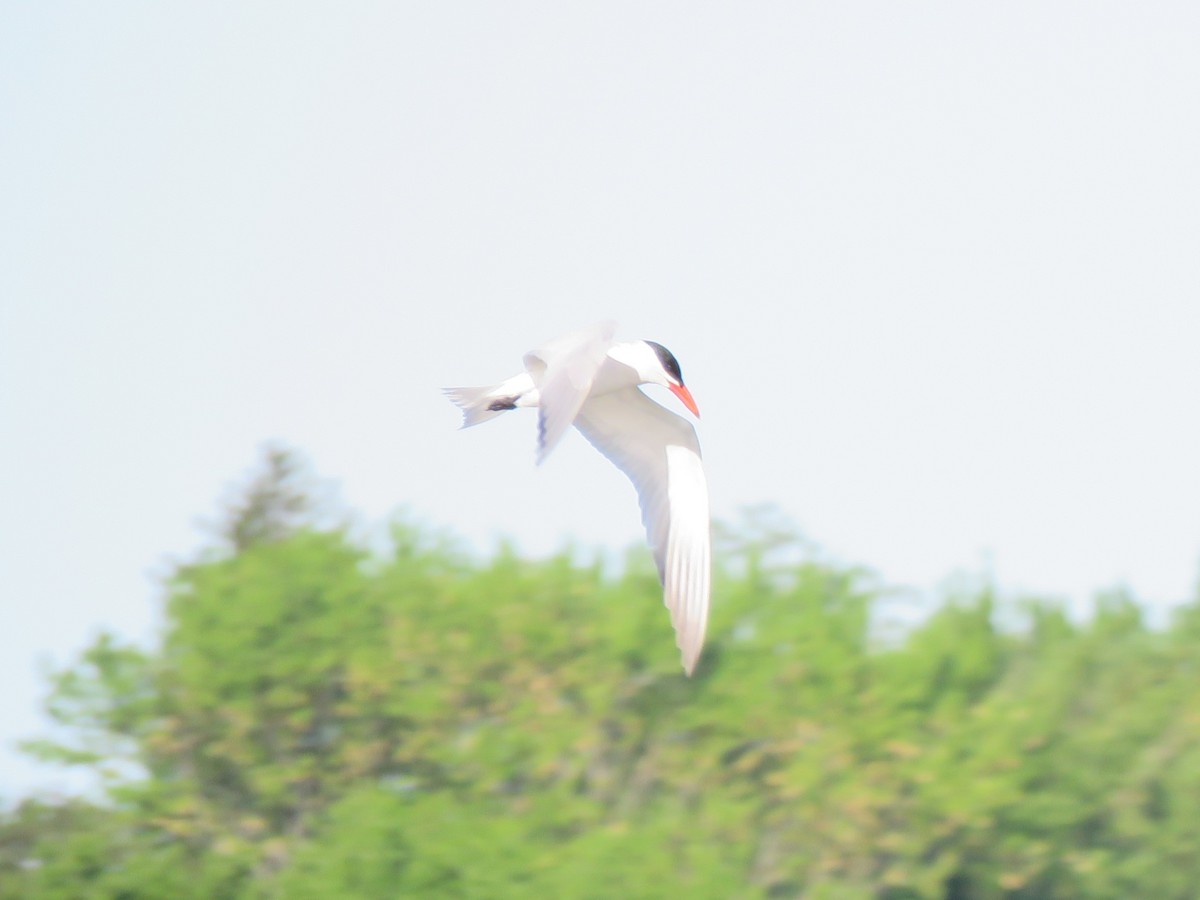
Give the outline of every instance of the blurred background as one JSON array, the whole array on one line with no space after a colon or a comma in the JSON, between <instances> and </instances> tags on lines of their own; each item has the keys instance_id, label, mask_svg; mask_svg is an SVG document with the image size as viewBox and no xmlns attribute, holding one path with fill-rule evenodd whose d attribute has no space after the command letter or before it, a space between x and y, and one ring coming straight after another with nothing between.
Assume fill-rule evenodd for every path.
<instances>
[{"instance_id":1,"label":"blurred background","mask_svg":"<svg viewBox=\"0 0 1200 900\"><path fill-rule=\"evenodd\" d=\"M1199 540L1200 126L1200 14L1193 4L624 4L62 5L0 9L0 569L5 577L0 634L0 896L236 896L671 896L1192 896L1198 853L1185 827L1200 809L1194 641ZM438 387L499 381L542 340L605 317L674 351L704 416L698 426L722 538L711 648L696 679L682 679L627 480L575 435L535 468L532 417L514 415L466 433Z\"/></svg>"}]
</instances>

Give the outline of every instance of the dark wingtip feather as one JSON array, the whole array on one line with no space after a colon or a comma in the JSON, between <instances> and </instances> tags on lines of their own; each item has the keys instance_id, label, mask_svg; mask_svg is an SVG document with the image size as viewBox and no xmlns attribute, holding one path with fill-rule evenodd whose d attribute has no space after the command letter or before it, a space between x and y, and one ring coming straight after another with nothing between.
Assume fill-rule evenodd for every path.
<instances>
[{"instance_id":1,"label":"dark wingtip feather","mask_svg":"<svg viewBox=\"0 0 1200 900\"><path fill-rule=\"evenodd\" d=\"M535 456L536 464L540 465L545 460L546 438L546 416L544 410L539 409L538 416L538 431L537 446Z\"/></svg>"}]
</instances>

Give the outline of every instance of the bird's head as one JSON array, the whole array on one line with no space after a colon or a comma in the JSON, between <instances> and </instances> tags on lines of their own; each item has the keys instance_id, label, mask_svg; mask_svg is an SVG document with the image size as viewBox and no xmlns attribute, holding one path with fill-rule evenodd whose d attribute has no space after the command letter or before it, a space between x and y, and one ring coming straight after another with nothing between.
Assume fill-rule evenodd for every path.
<instances>
[{"instance_id":1,"label":"bird's head","mask_svg":"<svg viewBox=\"0 0 1200 900\"><path fill-rule=\"evenodd\" d=\"M635 343L649 352L639 352L636 367L643 383L654 383L666 387L679 398L682 403L695 415L699 417L698 407L689 390L684 383L679 363L673 354L661 344L651 341L639 341Z\"/></svg>"}]
</instances>

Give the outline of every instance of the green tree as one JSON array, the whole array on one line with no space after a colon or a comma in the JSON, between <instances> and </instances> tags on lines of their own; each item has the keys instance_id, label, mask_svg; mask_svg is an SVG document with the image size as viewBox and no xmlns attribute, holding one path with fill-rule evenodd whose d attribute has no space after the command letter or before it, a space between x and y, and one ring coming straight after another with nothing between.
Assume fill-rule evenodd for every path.
<instances>
[{"instance_id":1,"label":"green tree","mask_svg":"<svg viewBox=\"0 0 1200 900\"><path fill-rule=\"evenodd\" d=\"M1051 603L1001 604L985 586L955 598L897 638L876 633L881 594L867 572L821 563L777 519L760 511L725 536L709 645L694 679L680 674L654 568L640 550L616 577L569 553L532 561L503 548L488 560L471 559L446 538L403 518L393 524L387 549L370 551L344 528L321 524L295 462L270 458L211 550L176 570L166 583L166 626L160 647L139 651L105 635L53 683L49 709L71 740L30 744L43 757L105 772L107 803L25 804L0 819L0 897L664 897L993 898L1193 896L1200 874L1194 823L1200 810L1200 703L1195 692L1200 614L1189 605L1167 629L1149 629L1132 599L1118 592L1099 598L1092 618L1076 623Z\"/></svg>"}]
</instances>

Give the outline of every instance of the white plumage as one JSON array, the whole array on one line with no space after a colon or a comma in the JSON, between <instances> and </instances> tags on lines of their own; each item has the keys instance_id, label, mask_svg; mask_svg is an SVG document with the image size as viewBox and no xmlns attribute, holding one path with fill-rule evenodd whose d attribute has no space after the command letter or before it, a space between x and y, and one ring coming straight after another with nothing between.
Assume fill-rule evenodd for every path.
<instances>
[{"instance_id":1,"label":"white plumage","mask_svg":"<svg viewBox=\"0 0 1200 900\"><path fill-rule=\"evenodd\" d=\"M646 533L664 588L664 602L669 611L686 674L692 674L703 646L711 592L711 548L708 492L697 435L691 423L648 398L637 385L658 384L670 389L694 414L699 414L673 355L660 345L645 341L614 343L614 324L607 322L552 340L524 356L526 371L492 387L447 389L448 397L464 410L464 427L474 425L514 408L535 407L539 410L537 461L542 462L572 424L631 479L638 493Z\"/></svg>"}]
</instances>

